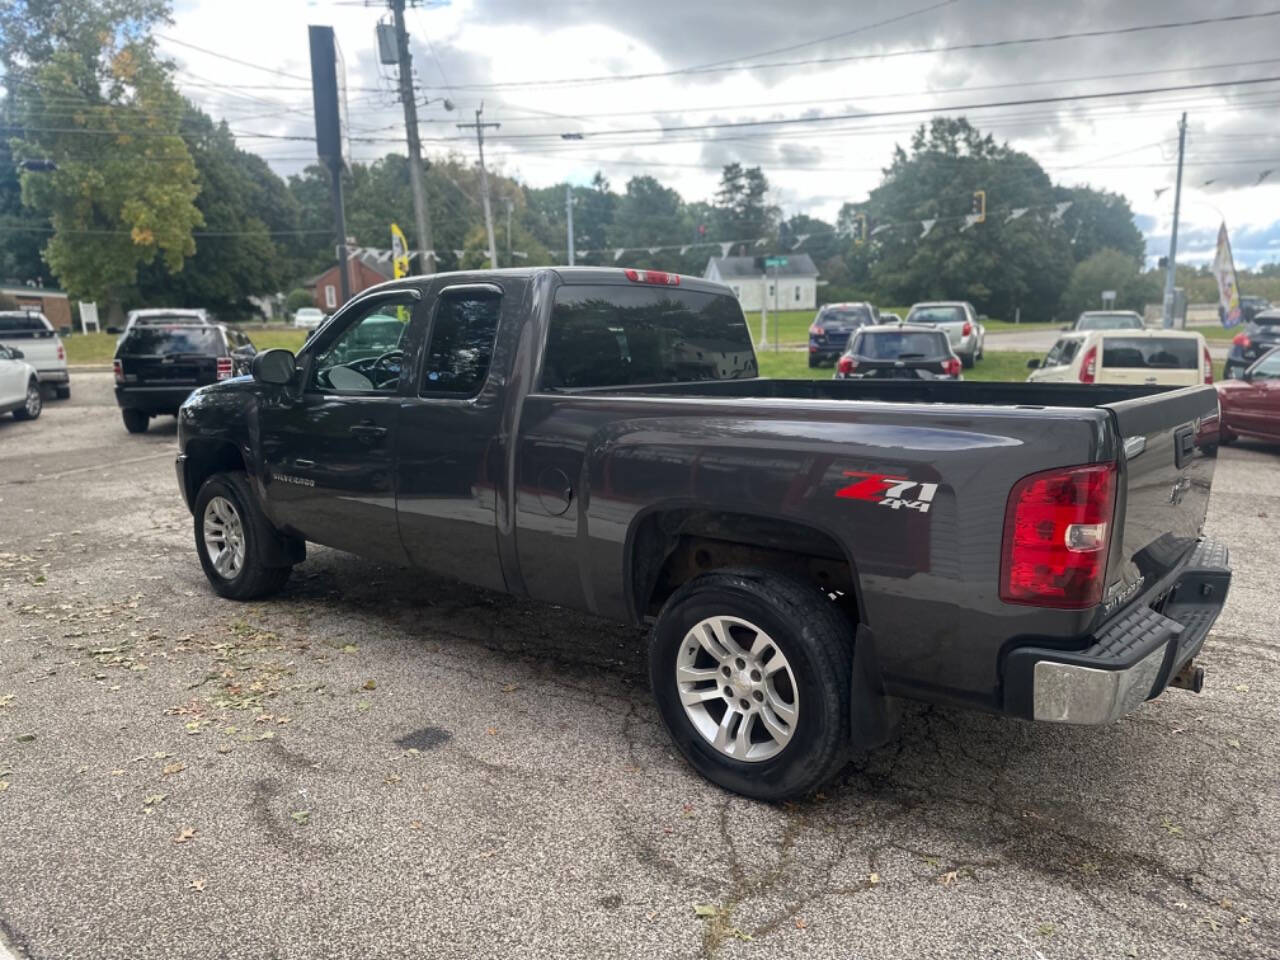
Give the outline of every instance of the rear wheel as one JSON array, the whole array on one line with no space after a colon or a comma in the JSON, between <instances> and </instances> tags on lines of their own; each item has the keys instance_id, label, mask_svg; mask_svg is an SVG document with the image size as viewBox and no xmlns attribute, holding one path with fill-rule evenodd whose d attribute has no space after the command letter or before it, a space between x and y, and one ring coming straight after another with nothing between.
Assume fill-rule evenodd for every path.
<instances>
[{"instance_id":1,"label":"rear wheel","mask_svg":"<svg viewBox=\"0 0 1280 960\"><path fill-rule=\"evenodd\" d=\"M969 354L967 355L961 355L960 357L962 365L965 369L972 369L975 364L975 358L973 354Z\"/></svg>"},{"instance_id":2,"label":"rear wheel","mask_svg":"<svg viewBox=\"0 0 1280 960\"><path fill-rule=\"evenodd\" d=\"M194 529L197 552L203 569L215 592L228 599L249 600L275 593L284 585L291 573L291 566L266 566L261 559L262 545L259 541L260 532L266 521L255 513L257 508L243 472L215 473L202 484L194 503Z\"/></svg>"},{"instance_id":3,"label":"rear wheel","mask_svg":"<svg viewBox=\"0 0 1280 960\"><path fill-rule=\"evenodd\" d=\"M38 381L33 378L28 382L24 405L12 411L14 418L18 420L33 420L39 417L43 407L43 395Z\"/></svg>"},{"instance_id":4,"label":"rear wheel","mask_svg":"<svg viewBox=\"0 0 1280 960\"><path fill-rule=\"evenodd\" d=\"M811 370L820 366L821 362L817 355L810 353L808 359L808 365Z\"/></svg>"},{"instance_id":5,"label":"rear wheel","mask_svg":"<svg viewBox=\"0 0 1280 960\"><path fill-rule=\"evenodd\" d=\"M848 749L853 629L829 597L812 584L764 570L725 570L706 574L682 586L665 604L651 635L649 669L658 709L678 749L695 769L722 788L756 799L780 801L802 796L820 787L845 765Z\"/></svg>"},{"instance_id":6,"label":"rear wheel","mask_svg":"<svg viewBox=\"0 0 1280 960\"><path fill-rule=\"evenodd\" d=\"M69 385L63 385L55 387L55 395L57 399L62 400L70 399L71 393L71 389Z\"/></svg>"},{"instance_id":7,"label":"rear wheel","mask_svg":"<svg viewBox=\"0 0 1280 960\"><path fill-rule=\"evenodd\" d=\"M149 416L143 411L131 408L122 409L122 418L127 431L132 434L140 434L145 432L148 428Z\"/></svg>"}]
</instances>

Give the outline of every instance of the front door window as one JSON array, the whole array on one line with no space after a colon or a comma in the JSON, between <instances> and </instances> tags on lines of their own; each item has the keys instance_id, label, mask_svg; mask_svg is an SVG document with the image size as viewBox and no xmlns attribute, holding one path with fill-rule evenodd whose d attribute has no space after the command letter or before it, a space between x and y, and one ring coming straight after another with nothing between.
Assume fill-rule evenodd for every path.
<instances>
[{"instance_id":1,"label":"front door window","mask_svg":"<svg viewBox=\"0 0 1280 960\"><path fill-rule=\"evenodd\" d=\"M319 351L312 366L308 389L314 392L348 394L392 394L397 392L405 355L402 343L413 301L407 298L403 300L382 300L366 307L362 314L346 325L337 337Z\"/></svg>"}]
</instances>

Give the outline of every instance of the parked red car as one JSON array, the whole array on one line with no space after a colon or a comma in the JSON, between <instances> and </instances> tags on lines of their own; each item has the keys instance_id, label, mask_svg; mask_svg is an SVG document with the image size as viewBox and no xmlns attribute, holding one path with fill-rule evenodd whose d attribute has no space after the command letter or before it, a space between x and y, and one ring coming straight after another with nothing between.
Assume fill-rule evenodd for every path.
<instances>
[{"instance_id":1,"label":"parked red car","mask_svg":"<svg viewBox=\"0 0 1280 960\"><path fill-rule=\"evenodd\" d=\"M1270 351L1245 370L1240 379L1226 380L1216 385L1219 392L1221 412L1220 438L1222 443L1230 443L1240 435L1280 442L1280 347Z\"/></svg>"}]
</instances>

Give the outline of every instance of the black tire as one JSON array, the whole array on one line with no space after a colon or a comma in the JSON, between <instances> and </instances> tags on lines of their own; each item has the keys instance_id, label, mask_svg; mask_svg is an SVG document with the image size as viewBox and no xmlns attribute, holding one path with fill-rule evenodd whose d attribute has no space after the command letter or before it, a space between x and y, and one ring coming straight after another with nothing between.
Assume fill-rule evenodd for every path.
<instances>
[{"instance_id":1,"label":"black tire","mask_svg":"<svg viewBox=\"0 0 1280 960\"><path fill-rule=\"evenodd\" d=\"M292 566L265 565L261 560L263 531L270 523L259 512L244 472L234 471L214 474L205 480L196 496L193 513L196 548L201 565L214 591L223 597L236 600L251 600L278 592L290 577ZM219 572L205 542L204 529L206 511L214 498L220 498L234 508L244 542L244 558L239 570L229 577Z\"/></svg>"},{"instance_id":2,"label":"black tire","mask_svg":"<svg viewBox=\"0 0 1280 960\"><path fill-rule=\"evenodd\" d=\"M124 408L122 411L122 417L126 430L132 434L140 434L146 432L150 418L146 413L140 410L132 408Z\"/></svg>"},{"instance_id":3,"label":"black tire","mask_svg":"<svg viewBox=\"0 0 1280 960\"><path fill-rule=\"evenodd\" d=\"M776 802L808 795L837 774L847 762L850 737L850 693L854 629L839 608L816 585L766 570L728 569L705 574L683 585L666 602L651 633L649 653L650 680L659 712L677 748L699 773L722 788L755 799ZM677 661L692 629L706 619L720 616L739 618L764 631L789 664L795 683L793 694L798 715L787 743L774 756L754 761L735 759L719 749L700 732L682 703L676 676ZM725 700L707 700L707 713L721 704L720 721L729 709Z\"/></svg>"},{"instance_id":4,"label":"black tire","mask_svg":"<svg viewBox=\"0 0 1280 960\"><path fill-rule=\"evenodd\" d=\"M57 400L66 400L70 398L71 394L71 389L69 385L64 385L55 387L55 395Z\"/></svg>"},{"instance_id":5,"label":"black tire","mask_svg":"<svg viewBox=\"0 0 1280 960\"><path fill-rule=\"evenodd\" d=\"M972 369L976 362L973 354L967 355L959 355L964 369Z\"/></svg>"},{"instance_id":6,"label":"black tire","mask_svg":"<svg viewBox=\"0 0 1280 960\"><path fill-rule=\"evenodd\" d=\"M1219 444L1223 446L1229 446L1233 444L1237 441L1238 437L1235 433L1231 432L1225 428L1220 428L1219 437Z\"/></svg>"},{"instance_id":7,"label":"black tire","mask_svg":"<svg viewBox=\"0 0 1280 960\"><path fill-rule=\"evenodd\" d=\"M817 356L811 353L808 358L808 365L810 369L818 368L821 364L821 362Z\"/></svg>"},{"instance_id":8,"label":"black tire","mask_svg":"<svg viewBox=\"0 0 1280 960\"><path fill-rule=\"evenodd\" d=\"M37 380L31 379L28 384L25 402L23 406L12 411L14 419L22 421L36 420L40 415L43 408L43 395L42 390Z\"/></svg>"}]
</instances>

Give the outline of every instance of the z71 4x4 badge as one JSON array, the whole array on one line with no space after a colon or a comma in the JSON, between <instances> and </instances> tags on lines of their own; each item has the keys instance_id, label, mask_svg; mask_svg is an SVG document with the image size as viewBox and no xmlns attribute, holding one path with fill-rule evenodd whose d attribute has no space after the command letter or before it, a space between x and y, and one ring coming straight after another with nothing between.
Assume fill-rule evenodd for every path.
<instances>
[{"instance_id":1,"label":"z71 4x4 badge","mask_svg":"<svg viewBox=\"0 0 1280 960\"><path fill-rule=\"evenodd\" d=\"M841 498L867 501L896 510L901 509L916 510L924 514L928 513L939 484L919 482L904 477L854 471L843 471L845 477L860 479L837 490L836 497Z\"/></svg>"}]
</instances>

